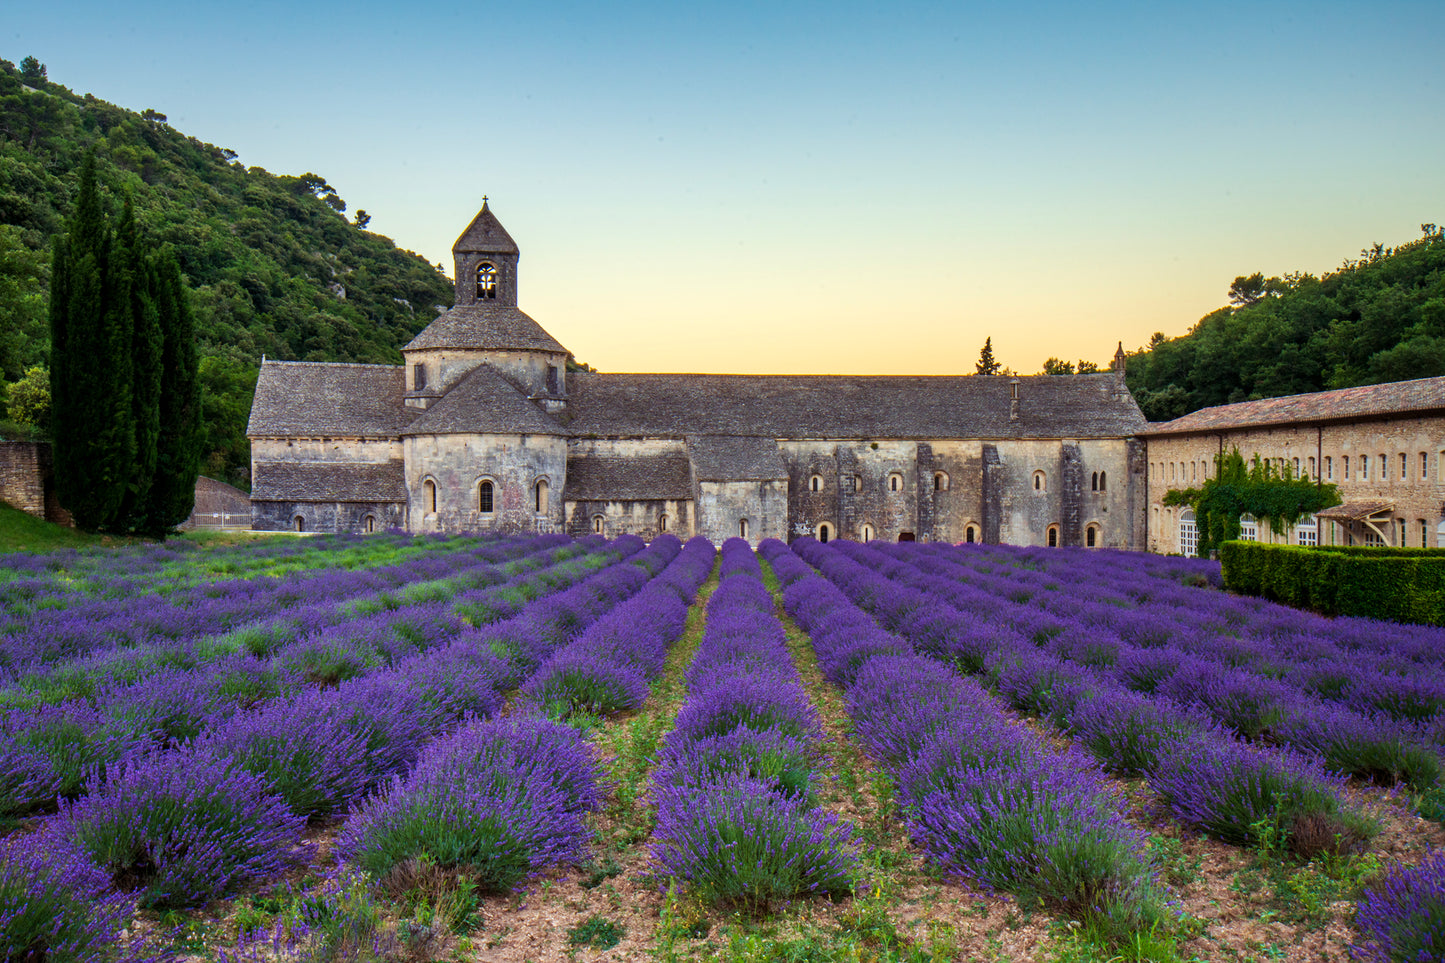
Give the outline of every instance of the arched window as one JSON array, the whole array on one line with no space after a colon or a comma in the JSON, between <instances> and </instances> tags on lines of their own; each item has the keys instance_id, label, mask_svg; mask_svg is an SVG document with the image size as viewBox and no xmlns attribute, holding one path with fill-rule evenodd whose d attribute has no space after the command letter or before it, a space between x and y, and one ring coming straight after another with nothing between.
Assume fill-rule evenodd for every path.
<instances>
[{"instance_id":1,"label":"arched window","mask_svg":"<svg viewBox=\"0 0 1445 963\"><path fill-rule=\"evenodd\" d=\"M364 533L373 533L375 530L375 516L371 514L364 515L362 527Z\"/></svg>"},{"instance_id":2,"label":"arched window","mask_svg":"<svg viewBox=\"0 0 1445 963\"><path fill-rule=\"evenodd\" d=\"M548 510L549 485L546 479L538 479L534 487L535 500L534 498L535 512L539 514L545 514Z\"/></svg>"},{"instance_id":3,"label":"arched window","mask_svg":"<svg viewBox=\"0 0 1445 963\"><path fill-rule=\"evenodd\" d=\"M1334 468L1332 456L1326 456L1324 460L1324 468L1326 479L1332 481L1334 478Z\"/></svg>"},{"instance_id":4,"label":"arched window","mask_svg":"<svg viewBox=\"0 0 1445 963\"><path fill-rule=\"evenodd\" d=\"M1091 478L1091 491L1099 491L1099 472L1093 472Z\"/></svg>"},{"instance_id":5,"label":"arched window","mask_svg":"<svg viewBox=\"0 0 1445 963\"><path fill-rule=\"evenodd\" d=\"M426 388L426 372L425 365L421 363L413 364L413 386L414 390L420 390Z\"/></svg>"},{"instance_id":6,"label":"arched window","mask_svg":"<svg viewBox=\"0 0 1445 963\"><path fill-rule=\"evenodd\" d=\"M1295 543L1302 546L1314 546L1318 544L1318 526L1317 521L1311 513L1301 517L1294 528Z\"/></svg>"},{"instance_id":7,"label":"arched window","mask_svg":"<svg viewBox=\"0 0 1445 963\"><path fill-rule=\"evenodd\" d=\"M1099 471L1099 478L1098 491L1107 491L1107 475L1106 471Z\"/></svg>"},{"instance_id":8,"label":"arched window","mask_svg":"<svg viewBox=\"0 0 1445 963\"><path fill-rule=\"evenodd\" d=\"M744 518L739 521L739 536L745 539L749 537L749 524L748 519Z\"/></svg>"},{"instance_id":9,"label":"arched window","mask_svg":"<svg viewBox=\"0 0 1445 963\"><path fill-rule=\"evenodd\" d=\"M871 542L875 537L875 531L872 525L866 523L862 526L861 533L861 538L864 543Z\"/></svg>"},{"instance_id":10,"label":"arched window","mask_svg":"<svg viewBox=\"0 0 1445 963\"><path fill-rule=\"evenodd\" d=\"M1300 477L1300 460L1297 456L1292 459L1292 467L1293 475L1296 479Z\"/></svg>"},{"instance_id":11,"label":"arched window","mask_svg":"<svg viewBox=\"0 0 1445 963\"><path fill-rule=\"evenodd\" d=\"M1058 547L1059 543L1059 530L1057 526L1050 525L1047 530L1047 543L1048 547Z\"/></svg>"},{"instance_id":12,"label":"arched window","mask_svg":"<svg viewBox=\"0 0 1445 963\"><path fill-rule=\"evenodd\" d=\"M1310 456L1307 461L1309 477L1313 478L1316 477L1316 459L1314 456Z\"/></svg>"},{"instance_id":13,"label":"arched window","mask_svg":"<svg viewBox=\"0 0 1445 963\"><path fill-rule=\"evenodd\" d=\"M1187 557L1193 557L1197 555L1198 547L1198 529L1193 509L1186 509L1180 512L1178 533L1180 553Z\"/></svg>"},{"instance_id":14,"label":"arched window","mask_svg":"<svg viewBox=\"0 0 1445 963\"><path fill-rule=\"evenodd\" d=\"M435 514L437 510L437 492L436 483L431 479L425 479L423 486L423 501L424 511L428 514Z\"/></svg>"},{"instance_id":15,"label":"arched window","mask_svg":"<svg viewBox=\"0 0 1445 963\"><path fill-rule=\"evenodd\" d=\"M946 472L936 471L933 476L933 486L935 491L945 491L949 490L950 480Z\"/></svg>"},{"instance_id":16,"label":"arched window","mask_svg":"<svg viewBox=\"0 0 1445 963\"><path fill-rule=\"evenodd\" d=\"M1042 470L1038 470L1033 473L1032 480L1032 484L1033 490L1040 492L1046 491L1046 474Z\"/></svg>"},{"instance_id":17,"label":"arched window","mask_svg":"<svg viewBox=\"0 0 1445 963\"><path fill-rule=\"evenodd\" d=\"M664 513L659 515L659 532L666 532L668 524L668 516Z\"/></svg>"},{"instance_id":18,"label":"arched window","mask_svg":"<svg viewBox=\"0 0 1445 963\"><path fill-rule=\"evenodd\" d=\"M1098 530L1097 526L1091 525L1086 528L1085 537L1085 546L1091 548L1097 547L1098 534Z\"/></svg>"},{"instance_id":19,"label":"arched window","mask_svg":"<svg viewBox=\"0 0 1445 963\"><path fill-rule=\"evenodd\" d=\"M303 515L298 514L293 517L293 527L296 532L305 532L305 521Z\"/></svg>"},{"instance_id":20,"label":"arched window","mask_svg":"<svg viewBox=\"0 0 1445 963\"><path fill-rule=\"evenodd\" d=\"M888 478L889 492L900 492L903 488L903 476L899 473L895 472L890 474Z\"/></svg>"},{"instance_id":21,"label":"arched window","mask_svg":"<svg viewBox=\"0 0 1445 963\"><path fill-rule=\"evenodd\" d=\"M831 532L829 524L825 522L819 524L817 530L817 537L819 542L825 544L829 541Z\"/></svg>"},{"instance_id":22,"label":"arched window","mask_svg":"<svg viewBox=\"0 0 1445 963\"><path fill-rule=\"evenodd\" d=\"M976 539L976 528L972 525L968 525L965 530L965 543L975 543Z\"/></svg>"},{"instance_id":23,"label":"arched window","mask_svg":"<svg viewBox=\"0 0 1445 963\"><path fill-rule=\"evenodd\" d=\"M592 516L592 531L597 534L602 534L604 529L604 517L600 514Z\"/></svg>"},{"instance_id":24,"label":"arched window","mask_svg":"<svg viewBox=\"0 0 1445 963\"><path fill-rule=\"evenodd\" d=\"M852 478L852 490L855 492L859 492L863 490L863 481L861 475L854 475Z\"/></svg>"},{"instance_id":25,"label":"arched window","mask_svg":"<svg viewBox=\"0 0 1445 963\"><path fill-rule=\"evenodd\" d=\"M821 475L814 474L810 478L809 486L811 492L822 492L824 482Z\"/></svg>"},{"instance_id":26,"label":"arched window","mask_svg":"<svg viewBox=\"0 0 1445 963\"><path fill-rule=\"evenodd\" d=\"M1400 478L1402 481L1408 479L1408 458L1405 452L1401 452L1399 456L1400 468Z\"/></svg>"},{"instance_id":27,"label":"arched window","mask_svg":"<svg viewBox=\"0 0 1445 963\"><path fill-rule=\"evenodd\" d=\"M1239 539L1245 541L1258 541L1258 523L1256 518L1249 514L1241 516L1240 522Z\"/></svg>"},{"instance_id":28,"label":"arched window","mask_svg":"<svg viewBox=\"0 0 1445 963\"><path fill-rule=\"evenodd\" d=\"M1347 481L1350 480L1350 460L1349 456L1342 456L1342 469L1343 479ZM1444 451L1441 455L1445 455Z\"/></svg>"},{"instance_id":29,"label":"arched window","mask_svg":"<svg viewBox=\"0 0 1445 963\"><path fill-rule=\"evenodd\" d=\"M476 272L476 296L478 300L496 299L497 285L498 280L497 271L494 265L488 262L482 262L477 265Z\"/></svg>"},{"instance_id":30,"label":"arched window","mask_svg":"<svg viewBox=\"0 0 1445 963\"><path fill-rule=\"evenodd\" d=\"M1428 479L1428 452L1420 452L1420 478L1423 482Z\"/></svg>"},{"instance_id":31,"label":"arched window","mask_svg":"<svg viewBox=\"0 0 1445 963\"><path fill-rule=\"evenodd\" d=\"M488 514L494 512L494 486L492 481L488 480L482 480L478 487L478 509L480 513Z\"/></svg>"}]
</instances>

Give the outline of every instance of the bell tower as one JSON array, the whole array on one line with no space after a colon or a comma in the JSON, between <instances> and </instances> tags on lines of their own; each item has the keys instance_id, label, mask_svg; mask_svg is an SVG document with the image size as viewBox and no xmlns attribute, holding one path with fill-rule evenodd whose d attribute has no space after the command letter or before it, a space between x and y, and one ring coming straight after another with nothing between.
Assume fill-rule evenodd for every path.
<instances>
[{"instance_id":1,"label":"bell tower","mask_svg":"<svg viewBox=\"0 0 1445 963\"><path fill-rule=\"evenodd\" d=\"M481 209L453 246L455 274L455 305L459 307L473 305L504 307L516 307L518 303L517 286L517 271L519 252L517 245L489 208L485 196Z\"/></svg>"}]
</instances>

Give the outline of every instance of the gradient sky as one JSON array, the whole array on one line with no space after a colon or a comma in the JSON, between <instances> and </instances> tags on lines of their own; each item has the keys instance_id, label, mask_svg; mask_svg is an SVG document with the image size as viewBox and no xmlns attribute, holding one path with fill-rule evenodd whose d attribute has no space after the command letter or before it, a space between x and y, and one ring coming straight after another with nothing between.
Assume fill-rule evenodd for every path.
<instances>
[{"instance_id":1,"label":"gradient sky","mask_svg":"<svg viewBox=\"0 0 1445 963\"><path fill-rule=\"evenodd\" d=\"M66 2L7 4L0 20L0 57L39 57L54 81L136 110L160 109L175 127L278 174L319 173L380 232L451 270L450 246L486 196L521 248L520 305L580 359L606 371L970 373L987 336L1003 364L1033 374L1049 355L1107 362L1118 340L1134 349L1158 330L1175 337L1222 303L1237 274L1329 271L1373 241L1393 245L1418 237L1421 222L1445 223L1445 6L1441 3L929 3L568 3Z\"/></svg>"}]
</instances>

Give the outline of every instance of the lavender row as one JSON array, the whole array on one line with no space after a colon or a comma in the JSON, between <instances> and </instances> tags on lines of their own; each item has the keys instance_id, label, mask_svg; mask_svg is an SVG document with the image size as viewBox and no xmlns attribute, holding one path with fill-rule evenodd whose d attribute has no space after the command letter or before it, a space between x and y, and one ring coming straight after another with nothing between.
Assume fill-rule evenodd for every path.
<instances>
[{"instance_id":1,"label":"lavender row","mask_svg":"<svg viewBox=\"0 0 1445 963\"><path fill-rule=\"evenodd\" d=\"M650 682L661 672L670 646L682 635L690 608L700 587L713 568L716 550L711 542L700 536L690 539L664 571L635 596L614 609L541 664L522 687L522 695L551 717L564 717L579 712L599 714L635 708L648 696ZM678 541L671 535L661 535L653 542Z\"/></svg>"},{"instance_id":2,"label":"lavender row","mask_svg":"<svg viewBox=\"0 0 1445 963\"><path fill-rule=\"evenodd\" d=\"M567 590L534 602L509 624L476 631L455 620L408 623L432 632L429 649L403 656L402 639L384 623L376 628L396 642L390 667L359 639L342 635L305 640L264 663L243 653L211 663L204 673L164 673L117 689L97 705L80 700L35 711L13 710L0 717L0 811L14 815L41 808L58 796L77 797L92 770L153 749L162 749L201 739L273 780L299 812L311 816L337 811L359 794L413 761L421 743L466 713L488 715L499 705L500 693L526 674L527 666L509 657L500 637L523 637L536 649L552 637L558 644L638 589L666 559L667 545L643 552L636 538L613 547L625 558ZM322 672L337 688L317 690L315 676Z\"/></svg>"},{"instance_id":3,"label":"lavender row","mask_svg":"<svg viewBox=\"0 0 1445 963\"><path fill-rule=\"evenodd\" d=\"M784 586L787 610L810 635L826 677L841 688L857 734L874 758L894 775L913 839L938 866L963 872L986 886L1009 891L1107 927L1114 937L1146 929L1165 918L1164 902L1139 834L1119 816L1117 803L1094 762L1076 752L1055 752L1041 737L1009 720L979 685L916 653L907 641L882 629L837 587L821 577L780 542L768 540L760 548Z\"/></svg>"},{"instance_id":4,"label":"lavender row","mask_svg":"<svg viewBox=\"0 0 1445 963\"><path fill-rule=\"evenodd\" d=\"M100 648L88 655L52 663L38 653L5 690L0 690L0 701L17 707L81 697L95 702L101 690L153 676L157 672L196 670L235 656L278 658L302 672L320 675L310 681L335 683L342 677L325 678L325 652L331 636L371 638L390 659L398 655L391 650L409 641L420 647L437 631L436 620L448 625L458 621L440 601L458 592L463 599L496 598L490 609L497 615L513 614L529 599L564 587L635 549L635 545L605 547L602 541L556 545L551 540L501 568L487 561L438 579L413 581L359 598L348 592L343 601L325 600L268 610L268 617L223 634L173 638ZM111 635L103 622L92 629L103 640ZM308 646L322 649L308 654ZM295 650L282 658L285 649Z\"/></svg>"},{"instance_id":5,"label":"lavender row","mask_svg":"<svg viewBox=\"0 0 1445 963\"><path fill-rule=\"evenodd\" d=\"M309 577L244 579L208 585L178 598L164 600L132 594L117 598L92 599L64 607L41 606L27 617L10 619L0 626L0 667L15 676L30 668L99 651L158 642L163 644L195 640L273 618L277 611L293 606L333 606L345 600L389 591L414 582L441 579L468 569L492 572L501 564L484 548L479 559L471 552L418 556L401 565L354 572L328 571ZM563 536L545 536L510 545L510 558L567 546L570 540Z\"/></svg>"},{"instance_id":6,"label":"lavender row","mask_svg":"<svg viewBox=\"0 0 1445 963\"><path fill-rule=\"evenodd\" d=\"M1307 685L1287 674L1279 679L1235 664L1239 640L1206 635L1170 636L1165 620L1127 612L1128 621L1116 618L1117 606L1096 606L1060 592L1057 605L1078 608L1079 616L1068 621L982 590L927 573L938 563L932 557L840 544L839 550L862 564L990 626L983 637L997 637L989 644L1018 653L1030 678L1068 676L1077 684L1106 689L1121 687L1188 707L1248 740L1286 746L1323 758L1326 768L1389 784L1400 780L1422 791L1436 784L1441 773L1436 713L1417 720L1409 708L1428 706L1429 681L1402 678L1389 685L1355 686L1353 690L1374 692L1369 702L1352 704L1326 699L1320 689L1327 678L1343 683L1352 670L1347 664L1299 664ZM1032 644L1042 646L1043 652L1026 653Z\"/></svg>"},{"instance_id":7,"label":"lavender row","mask_svg":"<svg viewBox=\"0 0 1445 963\"><path fill-rule=\"evenodd\" d=\"M719 584L709 601L703 639L686 676L688 696L664 745L654 783L657 812L653 854L662 871L712 901L762 908L777 900L812 894L840 895L852 891L856 857L851 827L815 804L820 724L788 654L784 631L775 614L773 598L762 583L759 563L745 540L733 538L722 545Z\"/></svg>"},{"instance_id":8,"label":"lavender row","mask_svg":"<svg viewBox=\"0 0 1445 963\"><path fill-rule=\"evenodd\" d=\"M918 590L898 584L845 554L849 550L805 540L794 544L794 551L813 564L848 597L930 655L971 673L987 675L1013 707L1041 715L1073 734L1075 741L1115 772L1144 775L1180 819L1228 842L1258 845L1268 834L1284 841L1302 855L1361 848L1379 830L1374 822L1344 801L1344 778L1324 772L1318 758L1287 750L1246 745L1195 708L1129 691L1101 674L1066 663L1005 631L942 603Z\"/></svg>"}]
</instances>

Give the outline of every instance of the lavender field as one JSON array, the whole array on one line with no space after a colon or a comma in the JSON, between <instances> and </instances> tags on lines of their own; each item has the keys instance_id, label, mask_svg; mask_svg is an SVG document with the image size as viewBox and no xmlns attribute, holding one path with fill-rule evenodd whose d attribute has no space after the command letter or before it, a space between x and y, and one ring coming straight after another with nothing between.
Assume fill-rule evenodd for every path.
<instances>
[{"instance_id":1,"label":"lavender field","mask_svg":"<svg viewBox=\"0 0 1445 963\"><path fill-rule=\"evenodd\" d=\"M78 550L0 558L0 937L7 960L735 959L740 960L1445 960L1444 630L1316 616L1221 592L1216 563L1138 554L971 545L742 542L491 536L443 538L391 535Z\"/></svg>"}]
</instances>

